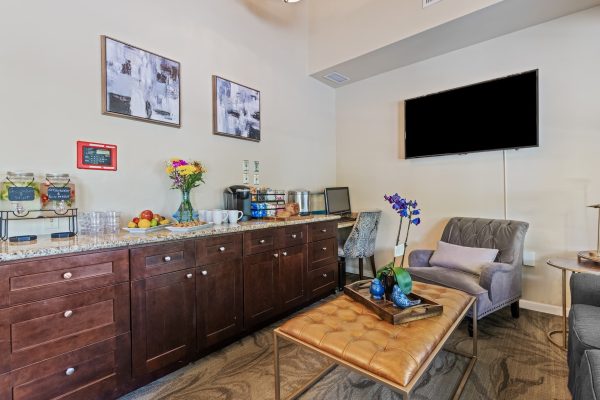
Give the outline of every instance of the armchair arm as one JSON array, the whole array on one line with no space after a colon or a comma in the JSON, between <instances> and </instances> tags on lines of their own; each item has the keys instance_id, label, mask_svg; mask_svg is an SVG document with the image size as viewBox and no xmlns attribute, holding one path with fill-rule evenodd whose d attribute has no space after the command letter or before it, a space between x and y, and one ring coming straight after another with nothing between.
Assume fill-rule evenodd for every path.
<instances>
[{"instance_id":1,"label":"armchair arm","mask_svg":"<svg viewBox=\"0 0 600 400\"><path fill-rule=\"evenodd\" d=\"M429 260L433 254L434 250L412 250L409 255L409 267L430 267Z\"/></svg>"},{"instance_id":2,"label":"armchair arm","mask_svg":"<svg viewBox=\"0 0 600 400\"><path fill-rule=\"evenodd\" d=\"M507 295L511 288L506 285L511 285L512 279L512 275L515 269L513 265L510 264L493 262L484 266L481 272L479 284L483 288L487 290L491 301L495 302L498 297L503 297L503 295Z\"/></svg>"},{"instance_id":3,"label":"armchair arm","mask_svg":"<svg viewBox=\"0 0 600 400\"><path fill-rule=\"evenodd\" d=\"M575 273L570 277L571 301L572 304L585 304L600 307L600 276L586 273Z\"/></svg>"}]
</instances>

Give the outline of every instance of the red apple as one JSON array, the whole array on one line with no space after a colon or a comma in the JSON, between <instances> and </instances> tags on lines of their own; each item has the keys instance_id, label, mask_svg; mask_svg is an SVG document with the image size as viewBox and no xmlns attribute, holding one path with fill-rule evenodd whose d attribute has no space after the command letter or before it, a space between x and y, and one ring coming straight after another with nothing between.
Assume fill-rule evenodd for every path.
<instances>
[{"instance_id":1,"label":"red apple","mask_svg":"<svg viewBox=\"0 0 600 400\"><path fill-rule=\"evenodd\" d=\"M136 225L138 224L140 219L137 217L136 217L132 219L132 223L133 221Z\"/></svg>"},{"instance_id":2,"label":"red apple","mask_svg":"<svg viewBox=\"0 0 600 400\"><path fill-rule=\"evenodd\" d=\"M152 220L154 215L152 211L150 210L145 210L141 212L140 217L149 221L151 221Z\"/></svg>"}]
</instances>

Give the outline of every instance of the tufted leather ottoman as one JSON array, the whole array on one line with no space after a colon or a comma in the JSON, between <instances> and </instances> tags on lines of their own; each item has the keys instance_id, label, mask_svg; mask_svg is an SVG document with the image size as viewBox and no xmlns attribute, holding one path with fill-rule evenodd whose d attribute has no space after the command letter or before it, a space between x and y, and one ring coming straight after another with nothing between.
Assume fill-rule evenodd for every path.
<instances>
[{"instance_id":1,"label":"tufted leather ottoman","mask_svg":"<svg viewBox=\"0 0 600 400\"><path fill-rule=\"evenodd\" d=\"M295 398L304 392L337 364L341 364L390 387L408 398L413 387L441 349L450 335L463 319L470 307L475 311L476 304L473 297L457 290L418 282L414 282L413 292L444 305L444 310L442 315L399 325L393 325L381 320L377 315L361 304L344 295L291 319L275 330L275 344L276 399L280 398L278 346L277 338L283 338L312 349L331 359L334 363L290 398ZM476 321L474 321L473 354L465 355L472 358L471 362L457 389L459 395L476 361Z\"/></svg>"}]
</instances>

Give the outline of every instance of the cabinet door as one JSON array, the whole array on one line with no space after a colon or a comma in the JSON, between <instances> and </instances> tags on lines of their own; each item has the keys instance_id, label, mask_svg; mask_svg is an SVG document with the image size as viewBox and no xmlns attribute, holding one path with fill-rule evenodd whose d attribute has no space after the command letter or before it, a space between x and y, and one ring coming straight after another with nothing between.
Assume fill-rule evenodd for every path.
<instances>
[{"instance_id":1,"label":"cabinet door","mask_svg":"<svg viewBox=\"0 0 600 400\"><path fill-rule=\"evenodd\" d=\"M198 343L200 349L214 345L239 333L242 327L243 298L242 275L242 259L238 259L211 264L197 269L197 282L196 286L197 312L198 319L197 323Z\"/></svg>"},{"instance_id":2,"label":"cabinet door","mask_svg":"<svg viewBox=\"0 0 600 400\"><path fill-rule=\"evenodd\" d=\"M283 312L303 304L305 299L305 275L307 267L307 250L305 245L285 249L280 251L278 276L279 280L279 291L278 295L279 303L279 311Z\"/></svg>"},{"instance_id":3,"label":"cabinet door","mask_svg":"<svg viewBox=\"0 0 600 400\"><path fill-rule=\"evenodd\" d=\"M188 269L132 282L132 351L133 371L134 377L139 377L175 363L184 363L193 352L195 347L195 269Z\"/></svg>"},{"instance_id":4,"label":"cabinet door","mask_svg":"<svg viewBox=\"0 0 600 400\"><path fill-rule=\"evenodd\" d=\"M268 252L255 255L244 257L244 324L245 328L249 328L276 315L277 309L278 276L277 274L279 254L275 252Z\"/></svg>"}]
</instances>

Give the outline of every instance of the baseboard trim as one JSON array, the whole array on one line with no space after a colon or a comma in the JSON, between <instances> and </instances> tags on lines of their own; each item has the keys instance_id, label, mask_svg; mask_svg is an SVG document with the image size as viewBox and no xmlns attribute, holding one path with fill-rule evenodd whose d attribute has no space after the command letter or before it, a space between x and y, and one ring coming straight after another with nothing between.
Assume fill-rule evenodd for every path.
<instances>
[{"instance_id":1,"label":"baseboard trim","mask_svg":"<svg viewBox=\"0 0 600 400\"><path fill-rule=\"evenodd\" d=\"M562 307L560 306L553 305L542 303L521 299L520 302L520 308L531 310L548 314L562 316ZM569 308L567 308L567 316L569 311Z\"/></svg>"}]
</instances>

